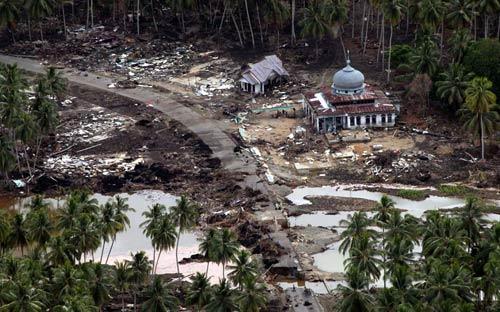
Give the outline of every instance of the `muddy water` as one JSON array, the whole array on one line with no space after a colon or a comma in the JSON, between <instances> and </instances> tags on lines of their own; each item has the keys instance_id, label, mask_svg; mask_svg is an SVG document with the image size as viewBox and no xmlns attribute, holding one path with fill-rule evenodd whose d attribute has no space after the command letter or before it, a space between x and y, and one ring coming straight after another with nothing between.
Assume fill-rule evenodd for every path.
<instances>
[{"instance_id":1,"label":"muddy water","mask_svg":"<svg viewBox=\"0 0 500 312\"><path fill-rule=\"evenodd\" d=\"M130 228L126 231L118 234L114 245L110 255L109 263L126 259L131 259L129 254L144 250L151 260L153 256L153 250L150 239L145 236L140 225L144 220L142 213L148 210L150 206L156 203L162 204L168 207L175 205L177 197L170 194L159 191L149 190L145 190L129 194L118 194L128 199L128 203L130 207L135 209L134 213L129 211L128 216L130 220ZM197 253L199 244L196 231L181 234L179 245L179 260ZM162 252L158 266L158 273L176 273L175 253L174 249L166 252ZM182 265L180 265L180 271L186 276L199 272L206 272L206 263L199 263L195 262ZM0 204L4 207L20 210L25 204L29 202L29 198L18 199L12 198L0 199ZM217 281L219 277L222 277L222 267L214 264L210 264L209 276L211 276L213 283ZM113 197L100 194L96 194L92 196L97 199L100 205L104 204ZM63 205L65 200L52 198L54 199L47 199L54 209ZM104 261L109 250L110 242L105 245L103 260ZM102 245L95 253L95 260L99 261Z\"/></svg>"}]
</instances>

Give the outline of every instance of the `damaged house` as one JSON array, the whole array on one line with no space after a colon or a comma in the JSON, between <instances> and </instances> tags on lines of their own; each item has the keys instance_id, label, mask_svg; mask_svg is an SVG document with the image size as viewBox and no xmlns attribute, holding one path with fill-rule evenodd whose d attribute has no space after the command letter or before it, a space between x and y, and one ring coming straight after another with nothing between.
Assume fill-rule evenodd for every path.
<instances>
[{"instance_id":1,"label":"damaged house","mask_svg":"<svg viewBox=\"0 0 500 312\"><path fill-rule=\"evenodd\" d=\"M254 94L263 94L269 87L289 78L289 74L283 66L282 61L275 55L266 56L262 61L255 64L248 64L242 73L242 77L239 81L241 90L247 92Z\"/></svg>"},{"instance_id":2,"label":"damaged house","mask_svg":"<svg viewBox=\"0 0 500 312\"><path fill-rule=\"evenodd\" d=\"M303 94L303 108L306 116L310 121L315 131L319 133L334 132L344 129L350 129L376 127L393 127L395 123L395 119L398 112L395 105L393 105L383 91L376 88L365 83L364 75L359 71L351 67L349 58L348 57L346 67L334 74L333 79L333 83L331 87L325 87L316 92L307 92Z\"/></svg>"}]
</instances>

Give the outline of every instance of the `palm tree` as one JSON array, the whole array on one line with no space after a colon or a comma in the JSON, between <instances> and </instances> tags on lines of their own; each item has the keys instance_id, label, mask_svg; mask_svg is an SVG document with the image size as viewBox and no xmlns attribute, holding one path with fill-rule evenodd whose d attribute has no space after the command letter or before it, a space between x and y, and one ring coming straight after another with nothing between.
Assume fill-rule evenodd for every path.
<instances>
[{"instance_id":1,"label":"palm tree","mask_svg":"<svg viewBox=\"0 0 500 312\"><path fill-rule=\"evenodd\" d=\"M102 310L102 306L111 299L110 293L112 288L111 279L111 275L108 268L100 263L91 264L90 277L86 279L90 282L90 289L94 303L98 306L100 311Z\"/></svg>"},{"instance_id":2,"label":"palm tree","mask_svg":"<svg viewBox=\"0 0 500 312\"><path fill-rule=\"evenodd\" d=\"M482 211L483 206L479 199L474 197L467 197L465 205L461 211L459 217L462 223L462 227L465 229L468 240L469 245L468 247L470 253L474 247L478 247L481 239L481 234L483 231L487 222Z\"/></svg>"},{"instance_id":3,"label":"palm tree","mask_svg":"<svg viewBox=\"0 0 500 312\"><path fill-rule=\"evenodd\" d=\"M324 38L329 31L327 24L324 18L324 9L323 2L319 0L313 0L305 9L303 18L300 23L302 30L302 36L311 37L315 42L316 58L320 57L319 56L319 41Z\"/></svg>"},{"instance_id":4,"label":"palm tree","mask_svg":"<svg viewBox=\"0 0 500 312\"><path fill-rule=\"evenodd\" d=\"M71 236L71 240L76 248L79 256L83 255L83 261L86 262L86 254L91 253L93 258L94 251L97 250L100 244L100 236L98 227L89 214L83 213L77 216L75 225L70 231Z\"/></svg>"},{"instance_id":5,"label":"palm tree","mask_svg":"<svg viewBox=\"0 0 500 312\"><path fill-rule=\"evenodd\" d=\"M48 95L52 95L58 97L56 98L60 99L62 95L66 90L66 87L67 83L65 78L63 78L62 74L59 70L58 72L54 67L50 67L46 69L46 73L44 77L43 78L45 81L48 92Z\"/></svg>"},{"instance_id":6,"label":"palm tree","mask_svg":"<svg viewBox=\"0 0 500 312\"><path fill-rule=\"evenodd\" d=\"M434 220L428 218L425 225L425 230L423 240L423 254L427 257L433 257L441 259L443 261L450 262L454 258L459 257L463 257L465 253L465 247L467 240L466 234L459 219L442 216Z\"/></svg>"},{"instance_id":7,"label":"palm tree","mask_svg":"<svg viewBox=\"0 0 500 312\"><path fill-rule=\"evenodd\" d=\"M124 293L129 289L131 278L131 271L129 262L125 261L121 262L115 262L115 273L114 280L115 286L118 291L121 295L122 311L125 311Z\"/></svg>"},{"instance_id":8,"label":"palm tree","mask_svg":"<svg viewBox=\"0 0 500 312\"><path fill-rule=\"evenodd\" d=\"M338 287L342 296L340 304L340 311L345 312L359 312L372 311L374 306L374 301L371 295L364 290L368 288L368 282L367 275L361 272L361 271L354 267L354 268L346 273L348 285L346 286L340 285Z\"/></svg>"},{"instance_id":9,"label":"palm tree","mask_svg":"<svg viewBox=\"0 0 500 312\"><path fill-rule=\"evenodd\" d=\"M10 218L7 211L3 210L0 209L0 251L2 254L6 251L9 246L10 248L10 243L11 227Z\"/></svg>"},{"instance_id":10,"label":"palm tree","mask_svg":"<svg viewBox=\"0 0 500 312\"><path fill-rule=\"evenodd\" d=\"M25 227L25 219L22 213L17 212L13 217L11 223L10 238L11 244L16 247L21 249L21 255L24 256L24 249L28 244L28 233Z\"/></svg>"},{"instance_id":11,"label":"palm tree","mask_svg":"<svg viewBox=\"0 0 500 312\"><path fill-rule=\"evenodd\" d=\"M424 0L418 2L418 6L419 10L418 13L418 17L423 27L428 27L432 32L436 30L437 26L441 23L442 27L441 32L441 51L443 46L444 22L445 12L446 8L445 3L441 0Z\"/></svg>"},{"instance_id":12,"label":"palm tree","mask_svg":"<svg viewBox=\"0 0 500 312\"><path fill-rule=\"evenodd\" d=\"M145 298L147 298L142 304L141 311L148 312L166 312L178 310L178 301L176 297L172 295L170 290L167 286L162 280L160 276L155 276L151 284L145 292Z\"/></svg>"},{"instance_id":13,"label":"palm tree","mask_svg":"<svg viewBox=\"0 0 500 312\"><path fill-rule=\"evenodd\" d=\"M84 278L83 273L80 268L75 267L68 262L67 262L53 270L52 286L54 290L56 298L60 300L67 296L78 295L85 286L87 282Z\"/></svg>"},{"instance_id":14,"label":"palm tree","mask_svg":"<svg viewBox=\"0 0 500 312\"><path fill-rule=\"evenodd\" d=\"M8 298L8 302L2 306L2 310L9 311L36 312L44 311L45 306L43 302L43 299L46 294L40 289L26 282L20 281L14 283L7 293L4 295Z\"/></svg>"},{"instance_id":15,"label":"palm tree","mask_svg":"<svg viewBox=\"0 0 500 312\"><path fill-rule=\"evenodd\" d=\"M257 282L255 277L251 277L244 280L242 289L236 298L238 304L239 310L237 311L246 312L256 312L260 311L265 308L267 303L266 288L264 284Z\"/></svg>"},{"instance_id":16,"label":"palm tree","mask_svg":"<svg viewBox=\"0 0 500 312\"><path fill-rule=\"evenodd\" d=\"M29 215L26 221L26 228L29 234L29 241L36 243L39 246L43 248L50 238L52 233L53 227L52 223L49 217L48 211L44 210L40 210Z\"/></svg>"},{"instance_id":17,"label":"palm tree","mask_svg":"<svg viewBox=\"0 0 500 312\"><path fill-rule=\"evenodd\" d=\"M462 28L453 32L449 40L450 51L453 56L453 63L461 63L466 52L469 47L472 40L470 33L467 29Z\"/></svg>"},{"instance_id":18,"label":"palm tree","mask_svg":"<svg viewBox=\"0 0 500 312\"><path fill-rule=\"evenodd\" d=\"M143 232L149 239L153 240L156 228L157 228L160 222L165 215L167 210L166 206L161 204L156 203L150 207L148 211L143 212L142 215L146 220L140 224L140 227L143 228ZM153 263L155 263L156 255L156 248L153 244Z\"/></svg>"},{"instance_id":19,"label":"palm tree","mask_svg":"<svg viewBox=\"0 0 500 312\"><path fill-rule=\"evenodd\" d=\"M210 284L209 280L206 274L203 274L198 271L195 275L190 277L191 281L187 296L186 301L189 305L193 305L197 307L198 311L201 311L203 307L209 303L212 297L212 288Z\"/></svg>"},{"instance_id":20,"label":"palm tree","mask_svg":"<svg viewBox=\"0 0 500 312\"><path fill-rule=\"evenodd\" d=\"M470 291L470 285L467 285L466 281L469 280L469 274L466 268L460 265L454 265L450 266L443 264L436 260L431 264L429 273L426 275L425 280L422 285L425 294L424 299L431 304L437 304L446 300L453 300L456 302L460 302L463 295L467 296Z\"/></svg>"},{"instance_id":21,"label":"palm tree","mask_svg":"<svg viewBox=\"0 0 500 312\"><path fill-rule=\"evenodd\" d=\"M468 0L449 0L448 8L448 13L445 18L453 25L457 26L460 30L461 29L466 26L471 24L477 14L475 7L475 2Z\"/></svg>"},{"instance_id":22,"label":"palm tree","mask_svg":"<svg viewBox=\"0 0 500 312\"><path fill-rule=\"evenodd\" d=\"M398 0L387 0L382 2L383 4L384 17L387 18L390 24L389 50L388 60L387 77L387 82L390 83L391 65L391 53L392 45L393 31L393 27L399 24L401 17L403 4Z\"/></svg>"},{"instance_id":23,"label":"palm tree","mask_svg":"<svg viewBox=\"0 0 500 312\"><path fill-rule=\"evenodd\" d=\"M466 73L464 67L458 63L454 63L449 66L447 71L440 74L440 80L436 82L436 93L442 100L446 100L447 104L451 107L456 109L460 107L463 103L465 99L465 91L469 85L469 81L473 78L473 73Z\"/></svg>"},{"instance_id":24,"label":"palm tree","mask_svg":"<svg viewBox=\"0 0 500 312\"><path fill-rule=\"evenodd\" d=\"M47 259L51 265L55 266L62 265L67 262L74 263L74 259L75 257L76 251L73 245L68 242L68 238L62 235L51 237L48 243L47 247L48 247Z\"/></svg>"},{"instance_id":25,"label":"palm tree","mask_svg":"<svg viewBox=\"0 0 500 312\"><path fill-rule=\"evenodd\" d=\"M427 38L412 52L409 58L409 62L408 66L412 69L412 75L421 74L426 74L431 78L437 70L438 66L438 57L439 53L436 48L436 44L429 38Z\"/></svg>"},{"instance_id":26,"label":"palm tree","mask_svg":"<svg viewBox=\"0 0 500 312\"><path fill-rule=\"evenodd\" d=\"M417 299L413 286L413 275L411 270L408 266L402 265L397 265L392 271L391 277L390 281L400 304L410 303L414 304Z\"/></svg>"},{"instance_id":27,"label":"palm tree","mask_svg":"<svg viewBox=\"0 0 500 312\"><path fill-rule=\"evenodd\" d=\"M112 203L110 200L101 207L99 213L99 222L102 241L102 246L100 258L100 262L102 263L105 245L105 243L111 239L116 232L118 225L115 219L115 208Z\"/></svg>"},{"instance_id":28,"label":"palm tree","mask_svg":"<svg viewBox=\"0 0 500 312\"><path fill-rule=\"evenodd\" d=\"M141 251L131 255L133 260L126 260L130 268L130 281L134 286L134 312L136 309L136 304L137 294L140 288L146 281L148 277L149 272L151 271L152 265L151 261L149 260L144 251Z\"/></svg>"},{"instance_id":29,"label":"palm tree","mask_svg":"<svg viewBox=\"0 0 500 312\"><path fill-rule=\"evenodd\" d=\"M155 265L153 262L153 272L156 273L161 255L163 250L168 251L174 247L178 238L177 233L173 219L170 214L165 214L161 219L158 225L154 230L152 237L152 242L153 248L157 248L159 251L157 259Z\"/></svg>"},{"instance_id":30,"label":"palm tree","mask_svg":"<svg viewBox=\"0 0 500 312\"><path fill-rule=\"evenodd\" d=\"M125 231L130 225L130 220L127 213L136 211L135 209L130 207L127 202L127 199L118 195L114 197L114 201L112 204L115 211L113 217L115 227L112 232L111 238L112 242L105 262L107 264L116 239L116 235L121 232Z\"/></svg>"},{"instance_id":31,"label":"palm tree","mask_svg":"<svg viewBox=\"0 0 500 312\"><path fill-rule=\"evenodd\" d=\"M367 227L371 225L371 220L367 216L365 212L356 212L352 215L349 215L347 220L341 220L339 224L347 228L342 232L341 237L343 240L339 248L340 252L345 255L347 251L348 251L356 245L360 238L366 235L367 237L372 238L377 235L376 231Z\"/></svg>"},{"instance_id":32,"label":"palm tree","mask_svg":"<svg viewBox=\"0 0 500 312\"><path fill-rule=\"evenodd\" d=\"M233 259L238 251L239 245L237 241L234 233L229 229L225 228L220 231L220 240L216 256L216 262L223 265L223 277L225 282L225 267L227 263Z\"/></svg>"},{"instance_id":33,"label":"palm tree","mask_svg":"<svg viewBox=\"0 0 500 312\"><path fill-rule=\"evenodd\" d=\"M193 228L196 224L198 216L198 208L196 204L191 202L183 195L171 209L171 215L178 229L177 235L177 239L175 249L177 270L177 274L180 275L180 271L178 257L178 250L181 233L185 232Z\"/></svg>"},{"instance_id":34,"label":"palm tree","mask_svg":"<svg viewBox=\"0 0 500 312\"><path fill-rule=\"evenodd\" d=\"M26 207L29 211L28 213L35 212L41 210L47 210L51 208L50 202L44 200L44 197L41 195L34 195L29 202Z\"/></svg>"},{"instance_id":35,"label":"palm tree","mask_svg":"<svg viewBox=\"0 0 500 312\"><path fill-rule=\"evenodd\" d=\"M493 13L497 13L500 9L500 1L498 0L481 0L477 3L478 7L478 11L484 15L484 39L488 38L489 30L488 25L489 27L489 18Z\"/></svg>"},{"instance_id":36,"label":"palm tree","mask_svg":"<svg viewBox=\"0 0 500 312\"><path fill-rule=\"evenodd\" d=\"M465 109L463 112L464 116L467 120L464 126L471 130L476 130L479 128L481 147L481 158L484 159L484 137L487 133L491 133L496 126L496 120L498 120L498 114L494 110L496 103L496 95L491 90L492 86L492 82L483 77L475 77L470 83L465 92Z\"/></svg>"},{"instance_id":37,"label":"palm tree","mask_svg":"<svg viewBox=\"0 0 500 312\"><path fill-rule=\"evenodd\" d=\"M8 31L11 35L12 41L15 42L14 31L16 23L19 18L19 4L17 1L9 0L2 0L0 3L0 27L7 26Z\"/></svg>"},{"instance_id":38,"label":"palm tree","mask_svg":"<svg viewBox=\"0 0 500 312\"><path fill-rule=\"evenodd\" d=\"M33 113L37 122L39 130L39 135L37 139L37 147L34 161L36 165L38 159L38 155L42 141L43 136L47 136L50 132L54 130L57 125L58 121L58 116L55 107L54 103L44 97L43 99L40 99L40 104L36 107L33 108Z\"/></svg>"},{"instance_id":39,"label":"palm tree","mask_svg":"<svg viewBox=\"0 0 500 312\"><path fill-rule=\"evenodd\" d=\"M205 275L209 276L208 275L209 265L211 261L215 262L216 260L218 246L220 245L220 232L214 228L210 228L205 234L199 245L199 251L204 257L207 261L207 267Z\"/></svg>"},{"instance_id":40,"label":"palm tree","mask_svg":"<svg viewBox=\"0 0 500 312\"><path fill-rule=\"evenodd\" d=\"M51 14L53 10L54 4L51 0L30 0L29 4L29 8L28 8L30 16L34 18L36 20L38 20L40 29L40 36L42 42L44 40L43 36L42 19L47 16Z\"/></svg>"},{"instance_id":41,"label":"palm tree","mask_svg":"<svg viewBox=\"0 0 500 312\"><path fill-rule=\"evenodd\" d=\"M243 288L244 281L247 280L256 278L257 274L257 265L253 260L250 253L245 250L240 250L233 259L234 265L228 267L232 270L228 275L228 277L235 286L239 286L240 290Z\"/></svg>"},{"instance_id":42,"label":"palm tree","mask_svg":"<svg viewBox=\"0 0 500 312\"><path fill-rule=\"evenodd\" d=\"M238 307L235 301L235 291L231 289L229 284L227 280L224 278L218 282L220 283L216 285L215 284L214 288L212 300L204 307L205 311L210 312L228 312L237 311Z\"/></svg>"},{"instance_id":43,"label":"palm tree","mask_svg":"<svg viewBox=\"0 0 500 312\"><path fill-rule=\"evenodd\" d=\"M403 217L400 210L395 210L394 208L391 212L387 221L386 226L387 232L385 236L385 240L388 241L405 240L409 242L417 243L419 234L417 224L418 226L418 220L410 214L407 214Z\"/></svg>"},{"instance_id":44,"label":"palm tree","mask_svg":"<svg viewBox=\"0 0 500 312\"><path fill-rule=\"evenodd\" d=\"M378 258L380 254L375 248L374 244L374 240L370 239L366 233L358 239L356 244L351 247L350 252L350 257L345 260L345 265L347 272L355 268L366 275L374 280L378 280L380 277L380 271L379 266L382 266L382 261Z\"/></svg>"},{"instance_id":45,"label":"palm tree","mask_svg":"<svg viewBox=\"0 0 500 312\"><path fill-rule=\"evenodd\" d=\"M24 154L29 173L30 179L32 175L28 152L27 151L27 146L29 146L38 135L38 126L34 119L32 115L24 112L21 112L18 118L18 124L16 128L16 137L20 139L23 144L24 150Z\"/></svg>"},{"instance_id":46,"label":"palm tree","mask_svg":"<svg viewBox=\"0 0 500 312\"><path fill-rule=\"evenodd\" d=\"M9 178L9 173L15 166L16 161L13 152L13 146L9 139L6 137L2 135L0 135L0 170L3 174L6 180L10 179Z\"/></svg>"}]
</instances>

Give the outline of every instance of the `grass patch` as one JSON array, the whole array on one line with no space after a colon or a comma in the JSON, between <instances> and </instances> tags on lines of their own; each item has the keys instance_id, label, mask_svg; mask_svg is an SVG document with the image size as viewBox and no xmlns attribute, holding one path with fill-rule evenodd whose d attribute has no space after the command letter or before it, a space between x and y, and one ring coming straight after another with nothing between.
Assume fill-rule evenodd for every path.
<instances>
[{"instance_id":1,"label":"grass patch","mask_svg":"<svg viewBox=\"0 0 500 312\"><path fill-rule=\"evenodd\" d=\"M407 199L414 200L424 200L427 196L428 195L425 191L421 190L411 189L401 189L397 191L397 196Z\"/></svg>"},{"instance_id":2,"label":"grass patch","mask_svg":"<svg viewBox=\"0 0 500 312\"><path fill-rule=\"evenodd\" d=\"M448 185L442 184L438 186L438 191L447 196L469 196L474 194L473 190L465 186L461 185Z\"/></svg>"}]
</instances>

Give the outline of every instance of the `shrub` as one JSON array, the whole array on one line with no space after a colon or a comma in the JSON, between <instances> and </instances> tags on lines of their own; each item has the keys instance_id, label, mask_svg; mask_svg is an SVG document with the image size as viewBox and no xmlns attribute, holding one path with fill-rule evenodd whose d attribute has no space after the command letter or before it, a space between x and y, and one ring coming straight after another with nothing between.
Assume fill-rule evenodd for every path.
<instances>
[{"instance_id":1,"label":"shrub","mask_svg":"<svg viewBox=\"0 0 500 312\"><path fill-rule=\"evenodd\" d=\"M472 195L473 191L469 188L465 186L461 185L456 185L442 184L438 186L438 190L445 195L450 196L461 196Z\"/></svg>"},{"instance_id":2,"label":"shrub","mask_svg":"<svg viewBox=\"0 0 500 312\"><path fill-rule=\"evenodd\" d=\"M427 193L426 192L422 190L408 189L401 189L397 191L397 196L408 199L413 200L422 200L426 198L427 197Z\"/></svg>"}]
</instances>

